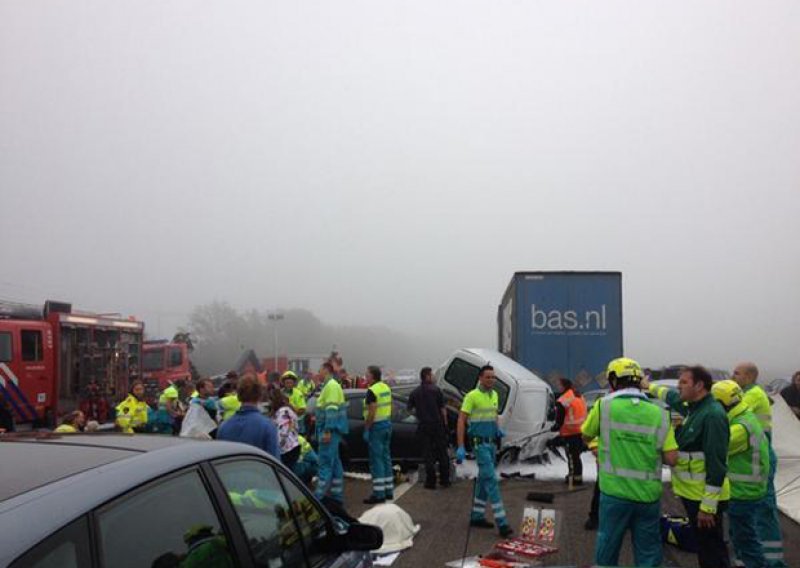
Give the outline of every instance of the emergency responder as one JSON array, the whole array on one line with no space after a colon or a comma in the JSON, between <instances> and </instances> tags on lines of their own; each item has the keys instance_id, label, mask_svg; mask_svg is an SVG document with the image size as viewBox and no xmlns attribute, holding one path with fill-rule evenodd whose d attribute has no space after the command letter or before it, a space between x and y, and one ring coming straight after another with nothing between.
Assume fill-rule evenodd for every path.
<instances>
[{"instance_id":1,"label":"emergency responder","mask_svg":"<svg viewBox=\"0 0 800 568\"><path fill-rule=\"evenodd\" d=\"M730 440L728 456L728 478L730 482L731 499L729 504L730 534L735 556L747 568L762 568L768 565L757 529L759 521L770 514L770 507L767 497L767 482L769 474L769 443L760 422L744 400L744 392L737 382L730 380L715 382L712 388L712 394L727 412L730 425Z\"/></svg>"},{"instance_id":2,"label":"emergency responder","mask_svg":"<svg viewBox=\"0 0 800 568\"><path fill-rule=\"evenodd\" d=\"M293 470L297 477L303 481L306 485L310 485L313 478L317 473L319 460L317 455L313 448L301 434L298 438L301 450L300 458L294 466Z\"/></svg>"},{"instance_id":3,"label":"emergency responder","mask_svg":"<svg viewBox=\"0 0 800 568\"><path fill-rule=\"evenodd\" d=\"M662 385L652 384L646 379L641 382L651 395L665 401L672 410L684 416L684 423L675 435L679 448L678 461L672 470L672 485L674 493L681 498L697 536L699 568L728 568L730 563L722 525L722 513L730 496L730 487L727 477L727 458L729 443L729 427L726 412L710 393L713 381L709 372L702 366L686 367L681 373L677 390Z\"/></svg>"},{"instance_id":4,"label":"emergency responder","mask_svg":"<svg viewBox=\"0 0 800 568\"><path fill-rule=\"evenodd\" d=\"M758 517L757 532L764 548L764 555L767 561L767 566L774 567L785 567L781 528L774 484L774 480L777 469L777 457L772 446L772 411L771 402L768 396L761 386L757 384L759 372L757 366L751 362L743 362L736 365L732 378L741 388L743 392L743 400L759 422L766 436L769 449L769 456L770 466L767 484L767 501L770 506L770 513Z\"/></svg>"},{"instance_id":5,"label":"emergency responder","mask_svg":"<svg viewBox=\"0 0 800 568\"><path fill-rule=\"evenodd\" d=\"M157 431L161 433L166 433L177 435L180 430L180 422L183 417L183 410L181 404L180 399L186 389L186 383L183 379L175 381L165 388L159 396L158 407L158 411L156 417L157 427Z\"/></svg>"},{"instance_id":6,"label":"emergency responder","mask_svg":"<svg viewBox=\"0 0 800 568\"><path fill-rule=\"evenodd\" d=\"M216 396L213 382L208 378L204 378L197 381L195 391L196 395L191 398L190 403L200 404L206 411L212 419L216 421L219 410L218 400Z\"/></svg>"},{"instance_id":7,"label":"emergency responder","mask_svg":"<svg viewBox=\"0 0 800 568\"><path fill-rule=\"evenodd\" d=\"M563 408L562 419L559 429L561 442L564 446L567 454L568 472L565 482L577 485L582 484L582 475L583 471L581 457L584 445L581 433L581 428L587 416L586 401L575 388L570 380L562 377L558 380L562 393L557 400L558 404Z\"/></svg>"},{"instance_id":8,"label":"emergency responder","mask_svg":"<svg viewBox=\"0 0 800 568\"><path fill-rule=\"evenodd\" d=\"M369 453L369 465L372 478L372 494L362 502L369 505L381 503L393 499L394 487L392 464L390 451L391 442L392 390L382 379L382 373L380 368L376 366L369 366L367 370L369 385L364 400L363 407L364 427L363 438L368 447Z\"/></svg>"},{"instance_id":9,"label":"emergency responder","mask_svg":"<svg viewBox=\"0 0 800 568\"><path fill-rule=\"evenodd\" d=\"M53 432L63 434L68 433L79 433L83 430L86 423L86 419L83 412L79 410L75 410L66 415L59 426Z\"/></svg>"},{"instance_id":10,"label":"emergency responder","mask_svg":"<svg viewBox=\"0 0 800 568\"><path fill-rule=\"evenodd\" d=\"M302 379L299 380L297 387L303 394L306 398L306 400L313 394L316 389L316 385L310 373L305 373Z\"/></svg>"},{"instance_id":11,"label":"emergency responder","mask_svg":"<svg viewBox=\"0 0 800 568\"><path fill-rule=\"evenodd\" d=\"M493 367L487 364L478 371L478 387L466 394L461 407L457 425L457 462L462 463L466 456L465 443L465 434L469 434L479 470L475 486L470 525L481 528L493 528L493 524L487 520L485 514L487 501L491 502L495 520L501 536L506 537L514 533L508 523L495 472L496 442L505 435L498 425L498 411L499 397L493 387L496 379ZM466 426L469 419L469 427L468 432Z\"/></svg>"},{"instance_id":12,"label":"emergency responder","mask_svg":"<svg viewBox=\"0 0 800 568\"><path fill-rule=\"evenodd\" d=\"M218 397L221 414L221 421L227 420L231 417L240 409L241 405L236 390L236 384L231 382L227 382L218 390Z\"/></svg>"},{"instance_id":13,"label":"emergency responder","mask_svg":"<svg viewBox=\"0 0 800 568\"><path fill-rule=\"evenodd\" d=\"M147 427L149 407L144 399L145 392L144 385L141 381L136 380L131 384L129 396L116 406L116 424L124 433L144 432Z\"/></svg>"},{"instance_id":14,"label":"emergency responder","mask_svg":"<svg viewBox=\"0 0 800 568\"><path fill-rule=\"evenodd\" d=\"M214 383L208 378L204 378L197 381L195 387L195 393L197 394L190 399L190 405L194 404L201 406L215 424L218 424L221 413L220 410L219 401L215 395ZM216 428L207 433L212 438L216 438Z\"/></svg>"},{"instance_id":15,"label":"emergency responder","mask_svg":"<svg viewBox=\"0 0 800 568\"><path fill-rule=\"evenodd\" d=\"M291 406L302 425L302 418L306 409L306 396L302 390L297 385L297 375L291 371L286 371L281 378L283 390Z\"/></svg>"},{"instance_id":16,"label":"emergency responder","mask_svg":"<svg viewBox=\"0 0 800 568\"><path fill-rule=\"evenodd\" d=\"M661 566L663 553L660 532L660 501L662 493L662 461L672 466L677 460L677 445L668 412L650 401L640 389L640 382L644 375L638 363L630 358L619 358L609 362L607 376L612 393L597 401L581 429L588 444L596 437L598 441L598 467L600 491L599 504L599 524L595 552L595 564L602 566L618 566L620 549L626 532L631 529L635 566Z\"/></svg>"},{"instance_id":17,"label":"emergency responder","mask_svg":"<svg viewBox=\"0 0 800 568\"><path fill-rule=\"evenodd\" d=\"M343 502L343 468L339 453L339 447L342 435L348 433L348 422L346 412L347 407L342 388L333 376L333 364L327 361L320 367L320 375L323 381L322 388L318 398L315 410L316 424L316 433L319 451L319 465L317 486L315 492L317 497L321 499L327 495L335 501Z\"/></svg>"}]
</instances>

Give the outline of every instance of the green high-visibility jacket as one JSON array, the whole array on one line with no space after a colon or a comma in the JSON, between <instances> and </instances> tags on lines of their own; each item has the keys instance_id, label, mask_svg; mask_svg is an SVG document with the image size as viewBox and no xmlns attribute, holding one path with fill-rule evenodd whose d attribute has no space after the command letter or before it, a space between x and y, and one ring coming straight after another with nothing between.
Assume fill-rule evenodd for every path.
<instances>
[{"instance_id":1,"label":"green high-visibility jacket","mask_svg":"<svg viewBox=\"0 0 800 568\"><path fill-rule=\"evenodd\" d=\"M768 479L770 471L769 454L769 442L757 417L748 407L746 402L742 402L728 411L728 415L730 423L730 443L728 459L728 476L731 486L731 499L747 501L760 499L766 495Z\"/></svg>"},{"instance_id":2,"label":"green high-visibility jacket","mask_svg":"<svg viewBox=\"0 0 800 568\"><path fill-rule=\"evenodd\" d=\"M722 406L709 394L699 401L686 404L681 400L677 390L654 384L650 386L650 394L666 402L670 408L685 417L682 427L676 433L676 439L679 446L678 462L672 469L672 484L675 494L690 500L700 502L700 510L707 513L716 514L719 501L726 501L730 499L730 484L727 478L727 458L729 443L729 426L726 413Z\"/></svg>"},{"instance_id":3,"label":"green high-visibility jacket","mask_svg":"<svg viewBox=\"0 0 800 568\"><path fill-rule=\"evenodd\" d=\"M622 499L643 503L659 502L662 492L662 452L678 450L667 411L652 403L639 390L625 389L604 397L595 404L582 427L582 434L588 438L598 437L598 457L600 490L605 494Z\"/></svg>"},{"instance_id":4,"label":"green high-visibility jacket","mask_svg":"<svg viewBox=\"0 0 800 568\"><path fill-rule=\"evenodd\" d=\"M761 424L763 430L768 437L771 438L772 426L772 410L769 398L763 388L756 384L751 384L743 388L744 393L743 400Z\"/></svg>"}]
</instances>

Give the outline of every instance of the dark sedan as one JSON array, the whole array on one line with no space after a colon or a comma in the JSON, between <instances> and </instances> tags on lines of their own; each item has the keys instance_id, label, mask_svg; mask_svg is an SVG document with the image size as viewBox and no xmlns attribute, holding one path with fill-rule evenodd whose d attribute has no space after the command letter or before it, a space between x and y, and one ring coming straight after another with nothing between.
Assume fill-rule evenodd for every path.
<instances>
[{"instance_id":1,"label":"dark sedan","mask_svg":"<svg viewBox=\"0 0 800 568\"><path fill-rule=\"evenodd\" d=\"M348 568L371 566L369 552L382 546L382 533L377 527L347 523L331 515L292 473L266 453L247 445L215 441L198 441L168 436L103 434L36 434L0 435L3 466L0 470L0 565L15 568L67 568L111 566L118 568L146 566L177 567L181 566L238 567L274 566Z\"/></svg>"},{"instance_id":2,"label":"dark sedan","mask_svg":"<svg viewBox=\"0 0 800 568\"><path fill-rule=\"evenodd\" d=\"M392 421L392 433L391 452L393 461L403 466L407 466L421 463L423 459L419 442L416 436L418 422L416 417L408 412L407 407L408 396L393 394ZM344 438L340 451L340 455L345 466L368 462L368 448L363 439L364 424L363 407L366 390L362 389L345 389L344 393L348 406L349 432ZM448 409L448 419L450 423L451 443L453 435L453 429L457 419L457 414L453 409ZM307 414L312 415L316 402L316 396L308 400Z\"/></svg>"}]
</instances>

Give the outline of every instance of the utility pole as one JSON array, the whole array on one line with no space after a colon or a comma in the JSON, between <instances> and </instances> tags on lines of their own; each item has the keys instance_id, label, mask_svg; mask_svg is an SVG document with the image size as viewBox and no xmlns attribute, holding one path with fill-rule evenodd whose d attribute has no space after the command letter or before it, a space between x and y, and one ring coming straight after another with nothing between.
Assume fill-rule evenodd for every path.
<instances>
[{"instance_id":1,"label":"utility pole","mask_svg":"<svg viewBox=\"0 0 800 568\"><path fill-rule=\"evenodd\" d=\"M274 342L274 372L278 372L278 321L284 320L284 314L276 310L275 311L268 313L268 319L273 322Z\"/></svg>"}]
</instances>

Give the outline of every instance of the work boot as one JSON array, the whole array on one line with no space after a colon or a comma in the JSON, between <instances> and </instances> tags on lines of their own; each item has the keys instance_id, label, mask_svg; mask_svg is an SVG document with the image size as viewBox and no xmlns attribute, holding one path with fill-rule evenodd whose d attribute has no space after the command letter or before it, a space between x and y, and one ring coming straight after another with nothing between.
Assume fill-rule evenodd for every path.
<instances>
[{"instance_id":1,"label":"work boot","mask_svg":"<svg viewBox=\"0 0 800 568\"><path fill-rule=\"evenodd\" d=\"M452 483L449 481L445 481L440 483L441 488L445 489L451 487Z\"/></svg>"},{"instance_id":2,"label":"work boot","mask_svg":"<svg viewBox=\"0 0 800 568\"><path fill-rule=\"evenodd\" d=\"M499 527L499 533L501 537L506 538L512 535L514 531L513 531L509 525L504 525Z\"/></svg>"},{"instance_id":3,"label":"work boot","mask_svg":"<svg viewBox=\"0 0 800 568\"><path fill-rule=\"evenodd\" d=\"M434 490L436 489L436 485L434 484L424 484L424 487L425 489Z\"/></svg>"},{"instance_id":4,"label":"work boot","mask_svg":"<svg viewBox=\"0 0 800 568\"><path fill-rule=\"evenodd\" d=\"M589 531L597 529L599 524L598 519L593 517L589 517L586 521L584 525L584 529Z\"/></svg>"},{"instance_id":5,"label":"work boot","mask_svg":"<svg viewBox=\"0 0 800 568\"><path fill-rule=\"evenodd\" d=\"M470 526L478 528L485 528L489 529L494 527L493 523L484 518L482 519L470 519Z\"/></svg>"},{"instance_id":6,"label":"work boot","mask_svg":"<svg viewBox=\"0 0 800 568\"><path fill-rule=\"evenodd\" d=\"M381 504L385 503L386 500L383 498L377 497L373 495L363 500L363 503L368 505Z\"/></svg>"}]
</instances>

